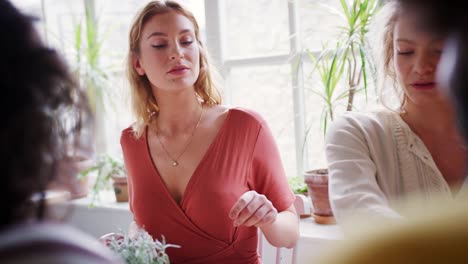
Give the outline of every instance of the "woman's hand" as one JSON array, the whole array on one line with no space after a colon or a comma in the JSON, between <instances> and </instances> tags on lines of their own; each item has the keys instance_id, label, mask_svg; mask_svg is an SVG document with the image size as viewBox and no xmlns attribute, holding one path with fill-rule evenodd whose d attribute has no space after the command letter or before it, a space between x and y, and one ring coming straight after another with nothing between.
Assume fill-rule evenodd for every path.
<instances>
[{"instance_id":1,"label":"woman's hand","mask_svg":"<svg viewBox=\"0 0 468 264\"><path fill-rule=\"evenodd\" d=\"M241 225L249 227L252 226L261 227L272 223L277 219L278 212L271 202L267 199L265 195L259 194L255 191L248 191L242 195L236 203L231 209L229 216L234 222L234 226L241 226Z\"/></svg>"}]
</instances>

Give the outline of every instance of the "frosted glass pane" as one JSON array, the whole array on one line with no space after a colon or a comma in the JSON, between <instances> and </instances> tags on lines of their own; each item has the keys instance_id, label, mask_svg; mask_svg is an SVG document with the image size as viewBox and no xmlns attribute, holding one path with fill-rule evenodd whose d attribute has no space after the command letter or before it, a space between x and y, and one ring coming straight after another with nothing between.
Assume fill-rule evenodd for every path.
<instances>
[{"instance_id":1,"label":"frosted glass pane","mask_svg":"<svg viewBox=\"0 0 468 264\"><path fill-rule=\"evenodd\" d=\"M299 2L299 12L302 46L311 50L321 50L323 44L330 40L334 40L339 32L338 26L345 25L346 21L342 18L328 9L323 5L331 6L336 9L341 10L340 0L303 0Z\"/></svg>"},{"instance_id":2,"label":"frosted glass pane","mask_svg":"<svg viewBox=\"0 0 468 264\"><path fill-rule=\"evenodd\" d=\"M304 94L305 108L306 130L309 130L307 144L307 148L309 156L308 166L311 168L324 167L326 163L324 152L324 118L323 113L327 103L316 93L325 94L324 87L320 78L316 72L311 72L314 68L312 63L308 62L303 64L304 76ZM367 97L363 89L355 94L353 106L353 111L368 111L377 108L377 102L378 94L373 83L369 78ZM348 90L348 85L344 77L342 82L338 84L333 96L333 111L335 119L344 114L346 110L347 101L347 97L342 99L338 99L339 95L344 93ZM331 120L328 120L328 128L330 125Z\"/></svg>"},{"instance_id":3,"label":"frosted glass pane","mask_svg":"<svg viewBox=\"0 0 468 264\"><path fill-rule=\"evenodd\" d=\"M264 0L260 1L242 0L226 0L224 13L225 25L225 33L226 37L225 41L226 53L228 59L243 57L253 57L278 54L289 54L288 9L288 1L282 0Z\"/></svg>"},{"instance_id":4,"label":"frosted glass pane","mask_svg":"<svg viewBox=\"0 0 468 264\"><path fill-rule=\"evenodd\" d=\"M294 129L293 116L292 96L290 66L288 65L273 65L275 66L244 67L234 68L230 73L228 80L228 84L232 92L232 106L242 106L256 111L261 114L268 124L273 134L280 151L284 167L288 176L294 176L296 172Z\"/></svg>"},{"instance_id":5,"label":"frosted glass pane","mask_svg":"<svg viewBox=\"0 0 468 264\"><path fill-rule=\"evenodd\" d=\"M105 118L101 119L99 126L105 129L107 151L112 154L120 153L119 137L122 129L130 125L132 120L129 104L129 90L124 73L125 65L125 58L128 48L128 33L132 22L137 12L146 5L149 0L94 0L95 12L99 29L99 39L102 43L99 59L100 67L106 74L108 78L105 82L104 96ZM80 20L83 24L82 30L85 31L84 9L84 0L44 0L46 28L48 43L62 52L70 65L76 68L75 29ZM204 1L196 0L184 0L180 2L193 12L199 24L203 39L205 30ZM40 16L41 0L14 0L21 3L21 8Z\"/></svg>"}]
</instances>

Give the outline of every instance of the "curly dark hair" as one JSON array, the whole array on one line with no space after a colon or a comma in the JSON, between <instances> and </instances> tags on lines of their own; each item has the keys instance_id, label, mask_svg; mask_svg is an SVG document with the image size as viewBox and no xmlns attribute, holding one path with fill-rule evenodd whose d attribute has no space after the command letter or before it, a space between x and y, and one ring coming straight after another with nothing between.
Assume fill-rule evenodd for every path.
<instances>
[{"instance_id":1,"label":"curly dark hair","mask_svg":"<svg viewBox=\"0 0 468 264\"><path fill-rule=\"evenodd\" d=\"M0 102L1 112L3 116L0 134L1 148L0 153L2 188L0 195L0 209L3 215L0 221L0 229L19 221L25 220L34 216L40 219L44 218L44 194L48 183L55 177L57 164L66 158L70 151L76 149L80 146L84 128L92 124L92 118L88 103L82 90L77 85L63 60L56 51L45 46L41 41L33 25L34 19L19 12L9 1L0 0L0 35L3 36L0 42L0 87L2 91ZM39 194L39 202L34 202L31 197L35 194Z\"/></svg>"}]
</instances>

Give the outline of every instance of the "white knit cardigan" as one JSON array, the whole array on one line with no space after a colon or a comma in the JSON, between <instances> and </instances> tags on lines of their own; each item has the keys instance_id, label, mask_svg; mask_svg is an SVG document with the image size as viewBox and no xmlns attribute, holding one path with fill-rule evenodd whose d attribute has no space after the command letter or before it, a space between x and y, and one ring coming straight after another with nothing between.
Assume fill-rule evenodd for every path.
<instances>
[{"instance_id":1,"label":"white knit cardigan","mask_svg":"<svg viewBox=\"0 0 468 264\"><path fill-rule=\"evenodd\" d=\"M327 135L325 148L329 172L329 189L332 208L338 223L351 216L355 218L357 213L364 213L372 215L395 218L401 217L395 206L398 201L399 205L415 193L419 194L423 197L421 206L430 206L430 200L438 196L452 200L452 193L447 183L438 169L430 153L422 141L401 118L398 113L387 111L363 114L365 113L350 112L335 121L330 128Z\"/></svg>"}]
</instances>

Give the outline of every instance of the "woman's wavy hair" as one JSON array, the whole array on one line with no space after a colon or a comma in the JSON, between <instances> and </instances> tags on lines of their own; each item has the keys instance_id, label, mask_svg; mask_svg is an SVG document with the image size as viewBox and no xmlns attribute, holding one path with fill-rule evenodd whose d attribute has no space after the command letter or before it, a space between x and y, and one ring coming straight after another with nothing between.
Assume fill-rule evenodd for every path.
<instances>
[{"instance_id":1,"label":"woman's wavy hair","mask_svg":"<svg viewBox=\"0 0 468 264\"><path fill-rule=\"evenodd\" d=\"M382 104L387 108L396 111L401 111L407 100L404 90L398 82L393 62L394 62L394 36L393 36L396 25L397 22L402 10L400 4L394 1L389 1L381 8L373 23L373 33L376 38L375 58L378 66L377 68L379 92L379 97ZM393 94L397 96L399 106L395 109L391 102L388 101L388 98L392 98L388 92L393 92ZM393 91L388 91L389 84L393 89Z\"/></svg>"},{"instance_id":2,"label":"woman's wavy hair","mask_svg":"<svg viewBox=\"0 0 468 264\"><path fill-rule=\"evenodd\" d=\"M55 178L57 166L65 160L70 151L78 149L81 145L80 134L84 126L92 124L92 117L90 113L89 106L83 92L77 86L64 62L56 52L43 44L34 28L33 18L20 13L9 1L3 0L0 3L0 35L5 37L0 42L0 85L2 92L0 103L0 108L3 115L0 133L0 154L2 178L2 190L0 194L0 208L2 215L0 222L0 229L33 217L44 218L45 206L44 197L48 183Z\"/></svg>"},{"instance_id":3,"label":"woman's wavy hair","mask_svg":"<svg viewBox=\"0 0 468 264\"><path fill-rule=\"evenodd\" d=\"M132 25L129 35L129 49L127 59L127 73L131 90L131 99L132 109L136 119L133 129L137 138L141 136L145 127L148 125L152 115L158 114L159 110L157 101L152 92L151 85L146 75L142 76L137 73L134 67L133 62L134 57L140 55L140 46L141 34L144 26L153 16L170 12L176 12L188 18L194 25L196 39L198 43L200 52L200 72L197 80L194 85L196 94L203 104L209 104L214 105L221 104L222 100L218 83L216 80L218 76L214 69L210 63L208 54L201 40L199 26L193 14L178 3L173 1L151 1L138 13Z\"/></svg>"}]
</instances>

